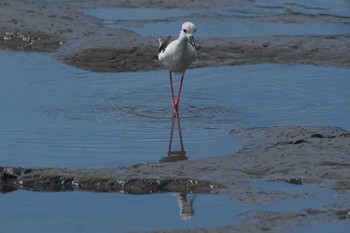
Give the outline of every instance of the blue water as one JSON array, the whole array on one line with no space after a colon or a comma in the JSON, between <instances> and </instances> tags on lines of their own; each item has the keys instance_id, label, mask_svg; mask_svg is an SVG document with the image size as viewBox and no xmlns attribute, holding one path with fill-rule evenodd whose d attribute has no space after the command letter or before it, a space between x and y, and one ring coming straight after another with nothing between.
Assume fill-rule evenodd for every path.
<instances>
[{"instance_id":1,"label":"blue water","mask_svg":"<svg viewBox=\"0 0 350 233\"><path fill-rule=\"evenodd\" d=\"M186 21L191 21L195 23L197 27L196 37L235 37L258 36L285 35L317 35L350 34L350 4L348 1L340 0L329 2L320 0L316 1L280 1L272 0L270 1L247 1L240 3L236 3L224 8L198 9L177 9L139 8L105 8L89 9L83 10L83 13L101 20L105 26L113 28L122 28L134 31L142 35L157 37L157 34L163 36L178 36L181 24ZM311 18L310 22L300 22L296 21L285 22L269 20L265 17L284 15L294 15L303 15ZM311 20L326 16L337 19L342 19L344 23L335 23L330 20L323 21Z\"/></svg>"},{"instance_id":2,"label":"blue water","mask_svg":"<svg viewBox=\"0 0 350 233\"><path fill-rule=\"evenodd\" d=\"M1 71L2 75L1 82L0 107L2 111L0 118L0 145L3 155L0 159L1 164L17 166L93 167L119 166L140 163L155 162L167 154L171 129L172 117L170 89L167 73L163 71L101 74L80 70L63 64L46 54L30 53L18 53L1 51L0 55L4 61ZM195 77L194 72L188 71L188 81L184 86L181 110L181 125L184 146L188 157L193 159L234 153L238 146L227 134L232 125L241 125L242 116L235 113L236 109L219 103L208 96L212 93L192 84ZM179 138L175 129L174 146L178 145Z\"/></svg>"},{"instance_id":3,"label":"blue water","mask_svg":"<svg viewBox=\"0 0 350 233\"><path fill-rule=\"evenodd\" d=\"M116 166L142 163L155 162L167 154L171 130L172 116L169 82L166 71L135 72L127 73L96 73L85 71L63 64L46 54L30 53L20 53L1 51L0 56L4 62L1 68L1 78L0 107L2 111L0 118L0 145L2 153L0 160L2 165L14 166L97 167ZM186 75L180 109L180 122L184 148L189 159L195 159L233 154L241 145L227 134L233 128L243 127L277 125L335 125L350 130L350 94L348 90L350 83L350 69L323 67L308 65L282 66L278 65L254 65L248 66L190 69ZM174 147L180 147L177 125L174 127Z\"/></svg>"},{"instance_id":4,"label":"blue water","mask_svg":"<svg viewBox=\"0 0 350 233\"><path fill-rule=\"evenodd\" d=\"M145 195L126 195L115 193L62 192L56 192L46 193L40 192L18 191L0 196L0 206L2 210L0 214L2 232L50 232L54 233L63 232L69 233L78 232L99 232L110 233L115 232L146 231L158 229L184 229L200 227L214 227L239 224L242 217L236 217L248 211L267 211L280 212L299 211L309 208L318 208L324 205L344 200L344 197L331 190L306 185L298 186L289 184L266 182L254 182L250 185L255 188L280 191L295 194L303 194L308 193L308 199L292 199L267 203L238 204L234 202L224 195L201 195L187 194L185 202L191 206L190 215L184 216L179 204L179 194L174 193ZM333 232L342 233L347 225L343 224L329 224L328 228L334 225ZM310 226L292 229L289 232L297 233L306 232L306 229L318 229L317 226Z\"/></svg>"},{"instance_id":5,"label":"blue water","mask_svg":"<svg viewBox=\"0 0 350 233\"><path fill-rule=\"evenodd\" d=\"M58 193L39 193L24 191L16 191L18 192L0 196L0 204L2 211L0 212L1 222L1 232L27 232L74 233L78 232L91 233L101 232L105 233L139 231L144 231L158 229L179 229L209 226L214 226L237 223L233 216L240 211L239 206L233 205L226 205L229 201L227 197L222 195L187 195L188 202L192 201L193 212L192 220L183 220L180 215L180 211L177 194L132 195L125 195L109 193L60 192Z\"/></svg>"}]
</instances>

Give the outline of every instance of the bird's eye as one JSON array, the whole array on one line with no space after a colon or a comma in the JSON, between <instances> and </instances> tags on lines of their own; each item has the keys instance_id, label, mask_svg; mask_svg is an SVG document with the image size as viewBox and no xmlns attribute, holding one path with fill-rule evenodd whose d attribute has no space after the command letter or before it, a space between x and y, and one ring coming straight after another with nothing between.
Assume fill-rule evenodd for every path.
<instances>
[{"instance_id":1,"label":"bird's eye","mask_svg":"<svg viewBox=\"0 0 350 233\"><path fill-rule=\"evenodd\" d=\"M196 29L193 31L196 32Z\"/></svg>"},{"instance_id":2,"label":"bird's eye","mask_svg":"<svg viewBox=\"0 0 350 233\"><path fill-rule=\"evenodd\" d=\"M185 29L182 30L184 31L182 32L187 33L187 30Z\"/></svg>"}]
</instances>

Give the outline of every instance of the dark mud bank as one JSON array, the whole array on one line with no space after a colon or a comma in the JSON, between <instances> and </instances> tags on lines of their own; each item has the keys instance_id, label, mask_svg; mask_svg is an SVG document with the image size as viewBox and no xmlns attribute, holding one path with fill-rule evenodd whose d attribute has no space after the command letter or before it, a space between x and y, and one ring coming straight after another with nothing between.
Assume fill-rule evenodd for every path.
<instances>
[{"instance_id":1,"label":"dark mud bank","mask_svg":"<svg viewBox=\"0 0 350 233\"><path fill-rule=\"evenodd\" d=\"M249 184L252 180L275 181L282 181L298 185L303 184L312 184L333 189L341 192L350 190L349 158L350 154L350 133L340 128L332 127L274 127L234 130L230 133L244 142L245 146L233 156L221 157L188 161L142 164L124 167L93 169L36 168L2 167L0 171L0 188L3 193L21 189L36 191L65 191L72 190L99 192L118 192L136 194L144 194L164 192L199 193L226 193L241 202L248 202L263 198L277 198L273 195L267 196L255 195Z\"/></svg>"},{"instance_id":2,"label":"dark mud bank","mask_svg":"<svg viewBox=\"0 0 350 233\"><path fill-rule=\"evenodd\" d=\"M187 178L148 178L141 175L134 174L134 168L104 169L95 170L93 169L70 169L48 168L28 168L28 169L17 167L2 167L0 170L0 191L4 193L11 192L17 190L22 190L46 192L73 191L104 192L118 192L128 194L145 194L169 192L190 193L217 193L220 185L207 181L200 181ZM119 174L122 170L123 174Z\"/></svg>"}]
</instances>

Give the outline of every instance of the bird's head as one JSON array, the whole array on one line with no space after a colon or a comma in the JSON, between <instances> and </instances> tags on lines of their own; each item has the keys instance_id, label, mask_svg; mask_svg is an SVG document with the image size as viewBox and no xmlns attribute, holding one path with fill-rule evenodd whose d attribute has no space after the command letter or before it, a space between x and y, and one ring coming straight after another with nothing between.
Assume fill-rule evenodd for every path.
<instances>
[{"instance_id":1,"label":"bird's head","mask_svg":"<svg viewBox=\"0 0 350 233\"><path fill-rule=\"evenodd\" d=\"M193 36L196 31L196 26L191 22L185 22L184 24L183 22L182 28L180 34L188 38L189 42L195 47L195 43L194 38Z\"/></svg>"}]
</instances>

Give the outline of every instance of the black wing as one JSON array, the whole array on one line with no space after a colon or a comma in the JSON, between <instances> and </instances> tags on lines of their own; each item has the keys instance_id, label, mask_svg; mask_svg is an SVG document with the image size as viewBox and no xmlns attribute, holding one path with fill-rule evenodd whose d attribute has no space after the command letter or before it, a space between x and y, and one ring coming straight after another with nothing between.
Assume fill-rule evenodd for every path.
<instances>
[{"instance_id":1,"label":"black wing","mask_svg":"<svg viewBox=\"0 0 350 233\"><path fill-rule=\"evenodd\" d=\"M170 36L165 39L161 39L162 41L162 42L159 48L159 53L164 52L167 47L172 41L176 40L175 38L171 38Z\"/></svg>"}]
</instances>

